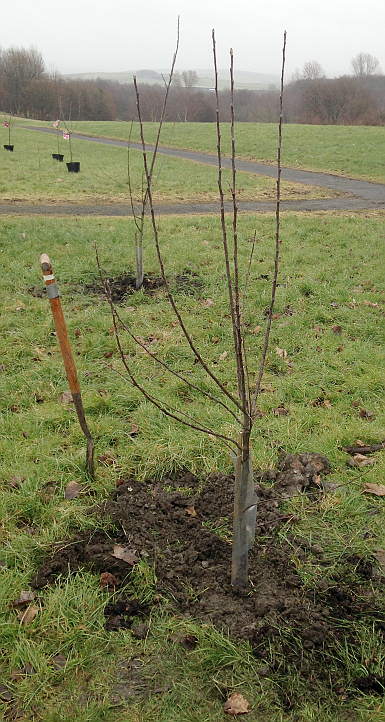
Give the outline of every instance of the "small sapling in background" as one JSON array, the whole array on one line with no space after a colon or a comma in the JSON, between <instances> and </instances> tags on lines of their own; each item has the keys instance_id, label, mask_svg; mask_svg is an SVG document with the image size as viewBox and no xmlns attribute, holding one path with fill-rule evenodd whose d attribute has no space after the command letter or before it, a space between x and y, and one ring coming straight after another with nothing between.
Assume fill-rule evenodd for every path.
<instances>
[{"instance_id":1,"label":"small sapling in background","mask_svg":"<svg viewBox=\"0 0 385 722\"><path fill-rule=\"evenodd\" d=\"M69 145L70 161L66 163L68 172L76 173L80 172L80 161L73 161L72 142L72 128L71 130L66 122L65 127L62 134L63 140L68 141Z\"/></svg>"},{"instance_id":2,"label":"small sapling in background","mask_svg":"<svg viewBox=\"0 0 385 722\"><path fill-rule=\"evenodd\" d=\"M60 119L55 120L52 125L55 130L56 128L57 134L56 133L57 141L57 151L56 153L52 153L52 158L60 162L63 162L64 156L65 155L60 152L60 139L61 135L60 126Z\"/></svg>"},{"instance_id":3,"label":"small sapling in background","mask_svg":"<svg viewBox=\"0 0 385 722\"><path fill-rule=\"evenodd\" d=\"M12 116L10 115L8 119L3 121L2 126L8 129L8 144L4 144L4 149L8 151L13 152L14 150L14 146L11 142L11 134L12 120Z\"/></svg>"}]
</instances>

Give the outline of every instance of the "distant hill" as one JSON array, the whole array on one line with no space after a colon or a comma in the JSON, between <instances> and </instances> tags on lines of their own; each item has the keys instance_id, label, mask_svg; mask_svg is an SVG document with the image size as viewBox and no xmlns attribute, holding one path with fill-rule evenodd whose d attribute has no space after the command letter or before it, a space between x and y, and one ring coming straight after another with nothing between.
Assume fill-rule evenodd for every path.
<instances>
[{"instance_id":1,"label":"distant hill","mask_svg":"<svg viewBox=\"0 0 385 722\"><path fill-rule=\"evenodd\" d=\"M163 76L167 76L168 71L144 69L133 71L111 72L97 72L70 74L64 75L64 78L83 80L93 80L97 78L114 81L121 83L130 83L134 74L136 75L139 82L146 84L163 84ZM247 89L256 90L277 88L279 84L279 79L276 75L240 70L235 72L235 84L238 89ZM213 71L209 69L202 69L196 71L198 75L198 81L195 87L205 89L212 88L214 84L214 80ZM219 70L218 75L219 88L223 89L229 87L229 74L227 70Z\"/></svg>"}]
</instances>

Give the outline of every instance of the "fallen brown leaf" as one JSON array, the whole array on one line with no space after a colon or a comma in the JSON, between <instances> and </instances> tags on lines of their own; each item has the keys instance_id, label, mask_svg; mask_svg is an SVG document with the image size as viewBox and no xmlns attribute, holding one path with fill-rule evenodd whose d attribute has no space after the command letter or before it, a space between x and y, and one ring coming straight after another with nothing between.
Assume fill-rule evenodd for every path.
<instances>
[{"instance_id":1,"label":"fallen brown leaf","mask_svg":"<svg viewBox=\"0 0 385 722\"><path fill-rule=\"evenodd\" d=\"M225 351L221 354L220 355L218 359L220 361L222 361L226 359L228 355L228 353L229 352Z\"/></svg>"},{"instance_id":2,"label":"fallen brown leaf","mask_svg":"<svg viewBox=\"0 0 385 722\"><path fill-rule=\"evenodd\" d=\"M261 393L275 393L276 391L276 390L272 385L268 384L263 386L262 386L260 390Z\"/></svg>"},{"instance_id":3,"label":"fallen brown leaf","mask_svg":"<svg viewBox=\"0 0 385 722\"><path fill-rule=\"evenodd\" d=\"M27 591L21 591L19 598L13 601L10 606L14 607L14 608L26 606L35 599L35 595L33 591L29 590L25 590Z\"/></svg>"},{"instance_id":4,"label":"fallen brown leaf","mask_svg":"<svg viewBox=\"0 0 385 722\"><path fill-rule=\"evenodd\" d=\"M72 404L73 402L72 393L69 391L65 391L61 393L59 397L60 402L65 405Z\"/></svg>"},{"instance_id":5,"label":"fallen brown leaf","mask_svg":"<svg viewBox=\"0 0 385 722\"><path fill-rule=\"evenodd\" d=\"M143 623L137 623L132 626L131 631L132 636L136 639L145 640L148 635L149 631L149 624Z\"/></svg>"},{"instance_id":6,"label":"fallen brown leaf","mask_svg":"<svg viewBox=\"0 0 385 722\"><path fill-rule=\"evenodd\" d=\"M114 545L113 549L112 556L125 562L132 566L138 561L135 551L134 551L128 547L126 547L119 545Z\"/></svg>"},{"instance_id":7,"label":"fallen brown leaf","mask_svg":"<svg viewBox=\"0 0 385 722\"><path fill-rule=\"evenodd\" d=\"M332 408L332 405L330 400L323 397L319 397L310 403L314 407Z\"/></svg>"},{"instance_id":8,"label":"fallen brown leaf","mask_svg":"<svg viewBox=\"0 0 385 722\"><path fill-rule=\"evenodd\" d=\"M37 346L33 348L34 353L36 354L35 358L37 359L35 360L44 360L52 356L52 352L49 351L48 352L46 348Z\"/></svg>"},{"instance_id":9,"label":"fallen brown leaf","mask_svg":"<svg viewBox=\"0 0 385 722\"><path fill-rule=\"evenodd\" d=\"M137 436L139 432L139 427L137 424L133 423L132 422L130 432L130 436L133 437Z\"/></svg>"},{"instance_id":10,"label":"fallen brown leaf","mask_svg":"<svg viewBox=\"0 0 385 722\"><path fill-rule=\"evenodd\" d=\"M224 705L224 709L225 713L235 716L243 714L247 714L250 710L250 705L248 701L239 693L233 693L227 700Z\"/></svg>"},{"instance_id":11,"label":"fallen brown leaf","mask_svg":"<svg viewBox=\"0 0 385 722\"><path fill-rule=\"evenodd\" d=\"M332 331L336 334L341 334L342 332L342 326L338 325L334 325L333 327L332 325Z\"/></svg>"},{"instance_id":12,"label":"fallen brown leaf","mask_svg":"<svg viewBox=\"0 0 385 722\"><path fill-rule=\"evenodd\" d=\"M38 607L37 607L33 605L29 605L25 611L19 613L18 616L21 625L26 626L32 623L39 611Z\"/></svg>"},{"instance_id":13,"label":"fallen brown leaf","mask_svg":"<svg viewBox=\"0 0 385 722\"><path fill-rule=\"evenodd\" d=\"M12 680L17 682L18 681L22 679L26 676L35 674L36 673L34 668L33 667L30 663L27 663L20 668L19 668L12 670L10 676Z\"/></svg>"},{"instance_id":14,"label":"fallen brown leaf","mask_svg":"<svg viewBox=\"0 0 385 722\"><path fill-rule=\"evenodd\" d=\"M211 307L214 303L214 301L210 298L206 298L208 299L203 300L201 304L204 308L206 308Z\"/></svg>"},{"instance_id":15,"label":"fallen brown leaf","mask_svg":"<svg viewBox=\"0 0 385 722\"><path fill-rule=\"evenodd\" d=\"M65 494L64 492L65 499L69 499L70 500L75 498L79 495L81 490L81 486L78 482L74 481L70 481L67 485L65 489Z\"/></svg>"},{"instance_id":16,"label":"fallen brown leaf","mask_svg":"<svg viewBox=\"0 0 385 722\"><path fill-rule=\"evenodd\" d=\"M52 666L56 669L61 669L65 667L67 663L67 660L65 656L61 654L57 654L52 657Z\"/></svg>"},{"instance_id":17,"label":"fallen brown leaf","mask_svg":"<svg viewBox=\"0 0 385 722\"><path fill-rule=\"evenodd\" d=\"M374 413L370 411L363 408L361 408L359 412L359 416L362 418L367 420L370 421L374 420L375 416Z\"/></svg>"},{"instance_id":18,"label":"fallen brown leaf","mask_svg":"<svg viewBox=\"0 0 385 722\"><path fill-rule=\"evenodd\" d=\"M0 685L0 699L4 702L10 702L14 699L13 695L9 689L5 686L4 685Z\"/></svg>"},{"instance_id":19,"label":"fallen brown leaf","mask_svg":"<svg viewBox=\"0 0 385 722\"><path fill-rule=\"evenodd\" d=\"M282 405L279 406L273 409L273 411L274 415L279 416L284 416L289 414L289 410L287 409Z\"/></svg>"},{"instance_id":20,"label":"fallen brown leaf","mask_svg":"<svg viewBox=\"0 0 385 722\"><path fill-rule=\"evenodd\" d=\"M285 359L287 358L287 351L278 347L276 347L275 350L276 353L280 358Z\"/></svg>"},{"instance_id":21,"label":"fallen brown leaf","mask_svg":"<svg viewBox=\"0 0 385 722\"><path fill-rule=\"evenodd\" d=\"M10 478L9 482L9 486L14 489L18 489L21 487L22 483L26 481L26 477L23 477L14 475Z\"/></svg>"},{"instance_id":22,"label":"fallen brown leaf","mask_svg":"<svg viewBox=\"0 0 385 722\"><path fill-rule=\"evenodd\" d=\"M262 326L258 325L251 331L251 333L256 334L260 333L261 329L262 331Z\"/></svg>"},{"instance_id":23,"label":"fallen brown leaf","mask_svg":"<svg viewBox=\"0 0 385 722\"><path fill-rule=\"evenodd\" d=\"M192 634L188 634L180 639L180 643L185 649L190 650L191 650L197 647L198 643L198 637Z\"/></svg>"},{"instance_id":24,"label":"fallen brown leaf","mask_svg":"<svg viewBox=\"0 0 385 722\"><path fill-rule=\"evenodd\" d=\"M385 496L385 485L379 485L372 483L367 482L364 486L363 491L365 493L369 493L378 496Z\"/></svg>"},{"instance_id":25,"label":"fallen brown leaf","mask_svg":"<svg viewBox=\"0 0 385 722\"><path fill-rule=\"evenodd\" d=\"M100 455L97 458L98 461L106 466L111 466L115 464L116 464L116 457L111 454L107 453L106 454Z\"/></svg>"},{"instance_id":26,"label":"fallen brown leaf","mask_svg":"<svg viewBox=\"0 0 385 722\"><path fill-rule=\"evenodd\" d=\"M112 574L108 572L104 572L100 574L100 585L102 588L107 587L114 587L118 586L118 581L116 577Z\"/></svg>"},{"instance_id":27,"label":"fallen brown leaf","mask_svg":"<svg viewBox=\"0 0 385 722\"><path fill-rule=\"evenodd\" d=\"M362 301L363 305L364 305L375 308L379 306L379 304L375 302L373 302L366 300L364 300Z\"/></svg>"},{"instance_id":28,"label":"fallen brown leaf","mask_svg":"<svg viewBox=\"0 0 385 722\"><path fill-rule=\"evenodd\" d=\"M190 506L186 507L186 514L187 514L192 517L197 517L197 513L194 506Z\"/></svg>"},{"instance_id":29,"label":"fallen brown leaf","mask_svg":"<svg viewBox=\"0 0 385 722\"><path fill-rule=\"evenodd\" d=\"M385 549L378 549L374 554L374 555L383 571L385 572Z\"/></svg>"},{"instance_id":30,"label":"fallen brown leaf","mask_svg":"<svg viewBox=\"0 0 385 722\"><path fill-rule=\"evenodd\" d=\"M375 464L376 460L374 457L370 457L360 454L355 454L348 462L351 466L360 467L362 467L370 465Z\"/></svg>"}]
</instances>

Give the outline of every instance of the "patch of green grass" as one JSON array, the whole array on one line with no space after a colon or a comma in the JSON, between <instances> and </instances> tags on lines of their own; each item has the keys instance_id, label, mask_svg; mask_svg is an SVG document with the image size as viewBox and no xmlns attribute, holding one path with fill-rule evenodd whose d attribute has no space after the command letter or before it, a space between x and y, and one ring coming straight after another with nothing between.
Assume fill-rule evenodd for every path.
<instances>
[{"instance_id":1,"label":"patch of green grass","mask_svg":"<svg viewBox=\"0 0 385 722\"><path fill-rule=\"evenodd\" d=\"M82 571L37 594L38 615L30 625L22 627L9 603L17 599L53 542L68 538L75 529L92 529L102 523L87 510L110 493L119 477L132 474L141 479L158 478L187 467L204 479L206 472L231 471L231 460L219 442L180 427L156 411L114 371L122 368L115 349L109 310L101 298L84 293L84 284L98 276L92 244L96 241L103 267L113 277L134 266L133 223L126 219L5 218L0 233L0 260L4 273L0 276L1 331L5 353L0 372L0 477L1 559L1 613L2 683L8 685L26 720L63 721L191 722L223 720L222 704L228 692L239 691L251 701L253 722L342 722L384 722L385 708L380 697L357 693L352 684L359 671L384 674L380 636L364 622L352 626L352 645L340 645L330 663L330 680L315 677L311 685L284 661L278 645L272 645L270 667L253 657L249 645L236 643L208 625L174 616L168 607L152 613L147 640L135 640L128 630L113 634L104 631L103 609L108 596L95 577ZM256 425L252 442L255 467L274 466L280 446L291 452L316 451L329 456L336 490L315 499L303 494L286 503L296 519L280 536L285 539L297 538L322 548L325 566L312 553L292 559L307 586L324 577L326 584L347 555L367 556L385 544L382 499L363 494L364 482L383 483L385 456L377 453L374 465L357 470L347 466L342 446L358 438L372 443L384 437L384 345L385 284L381 264L384 240L383 213L361 215L284 215L282 226L282 267L272 339L260 408L265 413ZM231 389L236 386L217 218L192 218L160 218L160 236L170 278L190 267L203 282L195 296L176 292L177 302L207 360ZM112 454L113 465L99 464L91 497L84 476L84 441L71 407L60 403L60 395L67 387L46 298L34 297L27 289L41 285L38 258L43 250L50 254L62 293L62 301L77 362L87 416L97 442L97 455ZM191 358L161 289L149 297L140 292L128 297L119 308L123 318L171 365L205 388L212 388ZM262 276L271 274L274 221L270 216L240 217L241 267L247 268L252 236L257 223L258 242L248 291L246 343L253 377L262 340L255 327L263 324L271 286ZM168 376L125 338L123 343L135 371L152 392L226 434L236 430L222 408L203 403L196 392L186 392L178 380ZM154 569L143 564L132 581L143 602L151 598L155 589ZM133 694L118 702L123 665L134 658L141 661L140 673L132 673ZM84 493L74 500L65 500L63 490L70 480L85 482ZM146 270L158 272L150 237L146 238ZM177 638L192 633L199 639L195 650L187 651ZM11 673L29 663L36 672L16 682ZM63 668L55 669L52 659L60 653L67 660ZM290 415L276 417L274 409L284 403ZM360 417L360 407L373 412L372 422ZM334 689L348 679L348 687L337 696ZM301 652L296 638L288 640L296 654ZM130 436L132 422L140 428L137 436ZM331 405L312 405L321 396ZM277 348L288 351L283 360Z\"/></svg>"},{"instance_id":2,"label":"patch of green grass","mask_svg":"<svg viewBox=\"0 0 385 722\"><path fill-rule=\"evenodd\" d=\"M385 174L381 156L378 151L385 141L385 127L308 125L302 124L286 124L284 128L282 159L285 166L328 172L371 180L385 181ZM277 135L277 125L272 123L236 123L236 148L237 156L263 162L274 163L276 159ZM166 123L162 131L161 143L165 145L214 153L216 149L216 132L214 123ZM81 121L76 124L76 130L85 133L127 140L129 132L129 123L125 122ZM228 155L231 153L229 124L222 124L223 153ZM157 130L156 123L145 123L145 136L148 143L154 141ZM138 128L134 126L132 140L139 141Z\"/></svg>"},{"instance_id":3,"label":"patch of green grass","mask_svg":"<svg viewBox=\"0 0 385 722\"><path fill-rule=\"evenodd\" d=\"M65 162L70 160L68 141L60 139L60 152L65 154L64 162L60 163L52 159L51 154L57 151L57 140L55 136L15 127L13 131L14 153L8 153L1 148L3 171L0 181L0 198L5 201L22 200L96 203L106 201L130 202L127 167L127 149L123 147L104 146L99 144L72 138L73 158L81 163L80 174L68 173ZM215 168L190 161L158 156L154 177L154 202L166 202L185 203L195 201L216 201L218 197L217 172ZM272 200L275 196L275 180L242 172L238 174L239 200ZM327 190L295 183L282 182L282 199L294 199L331 197L332 193ZM143 172L143 161L140 151L130 150L130 173L135 202L140 202ZM223 182L226 199L230 200L231 171L223 171Z\"/></svg>"}]
</instances>

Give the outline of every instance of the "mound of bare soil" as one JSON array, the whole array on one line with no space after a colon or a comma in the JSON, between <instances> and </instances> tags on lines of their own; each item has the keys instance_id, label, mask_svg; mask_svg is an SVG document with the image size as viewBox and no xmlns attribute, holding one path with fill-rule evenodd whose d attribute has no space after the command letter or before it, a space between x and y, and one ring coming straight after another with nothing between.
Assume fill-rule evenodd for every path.
<instances>
[{"instance_id":1,"label":"mound of bare soil","mask_svg":"<svg viewBox=\"0 0 385 722\"><path fill-rule=\"evenodd\" d=\"M115 303L121 303L129 295L136 291L136 280L134 275L129 273L113 277L108 277L105 279L108 283L110 288L112 301ZM198 274L190 269L184 269L182 273L174 277L170 282L173 292L181 293L185 295L194 295L203 287L203 283ZM152 273L147 273L144 278L142 289L145 293L151 295L157 290L165 285L163 279ZM105 296L105 288L99 277L95 281L85 284L82 290L87 293Z\"/></svg>"},{"instance_id":2,"label":"mound of bare soil","mask_svg":"<svg viewBox=\"0 0 385 722\"><path fill-rule=\"evenodd\" d=\"M293 562L294 557L305 560L310 553L319 566L324 564L322 548L298 542L292 537L289 544L278 539L277 530L284 524L289 526L293 519L284 509L285 498L299 492L322 493L322 476L330 470L328 460L318 454L286 455L277 471L262 474L260 479L273 478L273 486L258 482L259 505L257 519L257 541L250 555L250 589L243 594L235 593L230 584L230 523L233 499L233 480L231 476L217 475L209 477L202 489L193 475L187 473L178 478L166 479L161 483L140 483L134 480L121 480L113 495L95 512L112 520L111 531L77 536L68 544L57 545L52 554L42 565L33 582L34 588L41 588L70 571L85 568L99 574L102 585L118 590L121 584L127 582L137 560L144 559L155 565L157 583L156 604L165 596L184 615L208 621L227 631L235 638L249 640L257 657L267 658L270 642L279 643L287 658L297 658L291 641L285 649L284 638L296 639L304 650L320 649L345 635L351 621L374 616L373 586L379 574L372 563L355 557L345 558L344 564L349 566L349 584L344 582L344 575L336 573L334 582L312 589L305 588ZM140 604L137 600L119 596L105 608L106 628L113 630L130 627L148 614L150 606ZM376 625L385 630L385 617L377 612Z\"/></svg>"},{"instance_id":3,"label":"mound of bare soil","mask_svg":"<svg viewBox=\"0 0 385 722\"><path fill-rule=\"evenodd\" d=\"M105 281L108 283L111 294L111 298L114 303L119 303L123 301L127 295L134 293L136 290L136 280L134 275L127 274L123 274L115 277L106 277ZM152 274L146 274L143 281L143 290L148 293L152 293L164 285L163 279ZM95 281L85 284L83 289L85 293L93 294L105 297L105 288L99 277Z\"/></svg>"}]
</instances>

